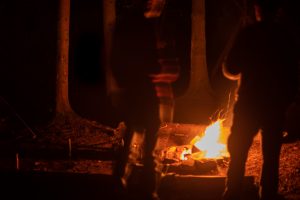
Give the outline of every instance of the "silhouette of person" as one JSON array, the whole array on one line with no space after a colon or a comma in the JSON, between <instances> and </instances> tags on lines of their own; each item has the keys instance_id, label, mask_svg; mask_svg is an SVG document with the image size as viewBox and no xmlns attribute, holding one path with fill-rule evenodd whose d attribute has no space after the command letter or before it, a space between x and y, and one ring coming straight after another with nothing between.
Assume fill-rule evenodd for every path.
<instances>
[{"instance_id":1,"label":"silhouette of person","mask_svg":"<svg viewBox=\"0 0 300 200\"><path fill-rule=\"evenodd\" d=\"M257 0L254 4L256 22L242 29L238 35L223 65L225 74L240 75L240 82L234 107L233 114L233 120L230 134L228 138L228 150L230 154L230 158L229 167L227 172L226 189L223 195L223 199L241 199L243 189L242 184L245 171L245 165L247 158L249 149L255 136L261 131L263 161L260 182L259 196L261 200L274 200L282 198L278 193L279 173L279 162L286 112L288 107L293 101L296 96L298 87L297 79L298 73L298 62L292 34L288 32L284 24L281 20L283 12L280 0Z\"/></svg>"},{"instance_id":2,"label":"silhouette of person","mask_svg":"<svg viewBox=\"0 0 300 200\"><path fill-rule=\"evenodd\" d=\"M116 107L120 119L125 122L127 129L124 140L125 140L124 151L117 164L114 175L120 179L124 176L130 152L130 143L135 133L139 133L144 134L143 152L142 160L143 166L143 172L140 177L140 187L136 188L134 192L142 194L137 199L152 199L155 186L155 182L154 159L152 154L156 141L157 133L160 125L159 112L159 100L156 94L155 86L152 80L152 75L160 73L160 66L158 62L156 43L156 37L153 20L148 19L144 16L147 6L147 1L143 0L135 0L131 1L119 1L117 9L117 14L113 44L111 65L113 75L120 89Z\"/></svg>"}]
</instances>

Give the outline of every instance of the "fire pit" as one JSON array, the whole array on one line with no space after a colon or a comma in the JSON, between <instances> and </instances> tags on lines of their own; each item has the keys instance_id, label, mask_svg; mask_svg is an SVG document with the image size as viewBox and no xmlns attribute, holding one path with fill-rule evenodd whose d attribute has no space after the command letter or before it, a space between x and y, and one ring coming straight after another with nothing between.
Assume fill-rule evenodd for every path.
<instances>
[{"instance_id":1,"label":"fire pit","mask_svg":"<svg viewBox=\"0 0 300 200\"><path fill-rule=\"evenodd\" d=\"M208 125L180 124L168 124L161 128L158 134L158 139L155 149L156 167L157 171L160 175L158 190L161 199L186 199L220 199L224 190L226 175L229 159L229 155L226 148L226 143L229 132L229 127L224 127L222 118ZM254 177L246 176L244 180L246 199L257 199L257 188L254 183Z\"/></svg>"},{"instance_id":2,"label":"fire pit","mask_svg":"<svg viewBox=\"0 0 300 200\"><path fill-rule=\"evenodd\" d=\"M169 124L160 129L156 146L155 152L157 163L157 170L163 174L174 173L182 175L224 175L224 170L228 164L229 156L226 147L226 139L228 135L228 128L223 127L222 120L219 120L208 126L203 125L181 124Z\"/></svg>"},{"instance_id":3,"label":"fire pit","mask_svg":"<svg viewBox=\"0 0 300 200\"><path fill-rule=\"evenodd\" d=\"M229 132L229 128L223 126L222 120L218 120L209 125L181 124L167 124L160 128L154 152L156 164L156 169L158 176L157 186L159 195L162 200L168 199L172 200L203 199L220 199L224 189L228 164L230 158L226 148L226 143ZM141 169L143 166L141 162L143 141L143 134L136 133L133 138L131 144L131 155L130 159L133 164L130 174L131 174L130 180L132 184L139 185L139 177L143 175ZM257 199L257 188L254 183L254 177L246 176L244 182L245 193L247 197L244 199Z\"/></svg>"}]
</instances>

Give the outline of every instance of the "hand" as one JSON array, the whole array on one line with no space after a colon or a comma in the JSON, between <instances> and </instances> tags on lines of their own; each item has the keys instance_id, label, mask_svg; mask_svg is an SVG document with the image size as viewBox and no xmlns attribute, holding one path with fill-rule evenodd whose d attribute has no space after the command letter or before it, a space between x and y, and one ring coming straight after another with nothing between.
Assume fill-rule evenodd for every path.
<instances>
[{"instance_id":1,"label":"hand","mask_svg":"<svg viewBox=\"0 0 300 200\"><path fill-rule=\"evenodd\" d=\"M151 79L152 77L152 82L154 83L158 83L163 82L170 83L174 82L178 79L179 75L178 73L161 73L157 74L150 75Z\"/></svg>"},{"instance_id":2,"label":"hand","mask_svg":"<svg viewBox=\"0 0 300 200\"><path fill-rule=\"evenodd\" d=\"M152 18L159 17L161 14L164 8L166 0L148 0L147 3L147 9L144 13L144 16L147 18Z\"/></svg>"}]
</instances>

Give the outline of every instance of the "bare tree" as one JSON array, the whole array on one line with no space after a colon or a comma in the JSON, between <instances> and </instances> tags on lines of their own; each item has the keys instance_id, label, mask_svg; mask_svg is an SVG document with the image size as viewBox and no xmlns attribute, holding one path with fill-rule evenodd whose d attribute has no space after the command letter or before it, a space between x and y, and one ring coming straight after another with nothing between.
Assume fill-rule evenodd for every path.
<instances>
[{"instance_id":1,"label":"bare tree","mask_svg":"<svg viewBox=\"0 0 300 200\"><path fill-rule=\"evenodd\" d=\"M53 120L50 124L50 128L52 126L56 129L62 130L67 128L70 129L71 124L71 131L75 131L78 136L80 130L80 126L83 125L86 127L102 129L103 131L112 132L113 130L109 127L107 127L85 118L77 114L72 108L69 101L69 83L68 85L69 77L69 39L70 17L70 0L59 0L59 10L57 32L57 66L56 89L56 101L55 116Z\"/></svg>"},{"instance_id":2,"label":"bare tree","mask_svg":"<svg viewBox=\"0 0 300 200\"><path fill-rule=\"evenodd\" d=\"M211 114L215 109L215 100L213 96L213 91L210 84L207 70L206 55L206 48L205 25L205 0L192 0L191 27L191 64L190 81L188 89L186 93L182 96L176 98L175 115L175 119L177 114L177 117L185 121L196 123L206 121Z\"/></svg>"},{"instance_id":3,"label":"bare tree","mask_svg":"<svg viewBox=\"0 0 300 200\"><path fill-rule=\"evenodd\" d=\"M116 4L116 0L104 0L102 6L103 4L103 22L104 36L103 40L104 44L104 63L105 67L106 75L107 94L112 97L113 97L114 93L118 92L119 88L112 74L111 69L111 65L110 61L112 48L112 43L115 25L116 16L116 12L115 8Z\"/></svg>"},{"instance_id":4,"label":"bare tree","mask_svg":"<svg viewBox=\"0 0 300 200\"><path fill-rule=\"evenodd\" d=\"M58 58L57 56L57 64L56 97L56 114L61 114L65 115L65 114L73 112L69 102L68 91L68 76L69 72L68 68L69 50L69 35L70 13L70 0L60 0L59 3L58 30L57 51Z\"/></svg>"}]
</instances>

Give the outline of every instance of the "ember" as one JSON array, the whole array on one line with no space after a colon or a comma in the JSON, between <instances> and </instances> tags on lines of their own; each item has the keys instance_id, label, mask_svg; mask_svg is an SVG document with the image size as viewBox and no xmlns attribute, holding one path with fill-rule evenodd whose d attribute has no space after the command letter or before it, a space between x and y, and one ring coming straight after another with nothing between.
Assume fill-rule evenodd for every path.
<instances>
[{"instance_id":1,"label":"ember","mask_svg":"<svg viewBox=\"0 0 300 200\"><path fill-rule=\"evenodd\" d=\"M182 150L184 151L181 153L180 160L187 160L187 156L190 155L191 155L192 151L192 150L186 147Z\"/></svg>"}]
</instances>

